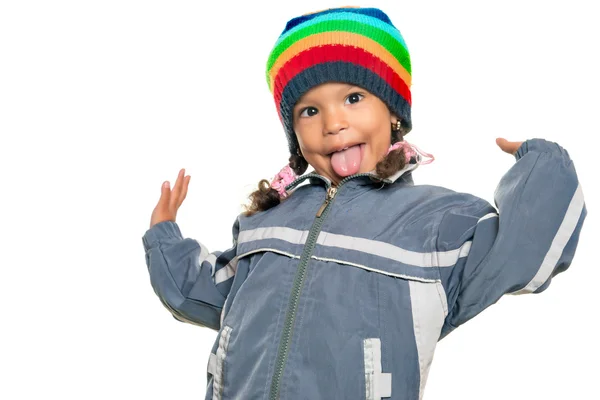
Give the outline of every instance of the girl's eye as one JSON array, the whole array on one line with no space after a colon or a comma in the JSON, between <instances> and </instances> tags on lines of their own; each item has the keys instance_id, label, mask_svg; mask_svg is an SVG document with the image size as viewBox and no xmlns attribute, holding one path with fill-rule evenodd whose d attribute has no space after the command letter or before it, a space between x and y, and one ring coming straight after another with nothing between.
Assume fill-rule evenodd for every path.
<instances>
[{"instance_id":1,"label":"girl's eye","mask_svg":"<svg viewBox=\"0 0 600 400\"><path fill-rule=\"evenodd\" d=\"M317 112L316 108L312 107L308 107L301 111L300 117L310 117L316 114Z\"/></svg>"},{"instance_id":2,"label":"girl's eye","mask_svg":"<svg viewBox=\"0 0 600 400\"><path fill-rule=\"evenodd\" d=\"M356 103L365 97L361 94L357 93L353 93L347 97L347 100L352 104Z\"/></svg>"}]
</instances>

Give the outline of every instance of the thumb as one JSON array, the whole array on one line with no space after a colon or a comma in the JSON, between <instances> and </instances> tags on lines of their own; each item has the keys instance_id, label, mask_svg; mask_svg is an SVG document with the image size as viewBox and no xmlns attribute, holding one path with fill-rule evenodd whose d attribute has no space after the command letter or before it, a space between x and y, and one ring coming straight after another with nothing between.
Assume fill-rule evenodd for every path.
<instances>
[{"instance_id":1,"label":"thumb","mask_svg":"<svg viewBox=\"0 0 600 400\"><path fill-rule=\"evenodd\" d=\"M500 137L496 139L496 143L500 148L503 151L509 154L510 154L514 155L517 151L521 143L522 142L511 142L503 138Z\"/></svg>"},{"instance_id":2,"label":"thumb","mask_svg":"<svg viewBox=\"0 0 600 400\"><path fill-rule=\"evenodd\" d=\"M496 143L503 151L508 141L504 138L498 137L500 138L496 138Z\"/></svg>"},{"instance_id":3,"label":"thumb","mask_svg":"<svg viewBox=\"0 0 600 400\"><path fill-rule=\"evenodd\" d=\"M171 192L170 188L170 184L169 181L165 181L162 185L161 190L161 196L159 202L166 202L168 203L170 196Z\"/></svg>"}]
</instances>

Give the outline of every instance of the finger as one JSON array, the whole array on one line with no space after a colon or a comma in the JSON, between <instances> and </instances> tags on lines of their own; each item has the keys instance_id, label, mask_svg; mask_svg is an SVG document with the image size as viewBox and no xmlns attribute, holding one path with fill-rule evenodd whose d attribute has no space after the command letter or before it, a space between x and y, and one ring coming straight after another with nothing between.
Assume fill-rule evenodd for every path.
<instances>
[{"instance_id":1,"label":"finger","mask_svg":"<svg viewBox=\"0 0 600 400\"><path fill-rule=\"evenodd\" d=\"M182 192L181 191L182 183L183 177L184 179L185 170L183 167L179 172L176 181L175 185L173 190L174 190L178 193Z\"/></svg>"},{"instance_id":2,"label":"finger","mask_svg":"<svg viewBox=\"0 0 600 400\"><path fill-rule=\"evenodd\" d=\"M184 178L183 187L180 198L179 197L178 207L181 206L187 195L189 183L191 177L189 175Z\"/></svg>"},{"instance_id":3,"label":"finger","mask_svg":"<svg viewBox=\"0 0 600 400\"><path fill-rule=\"evenodd\" d=\"M496 140L497 145L503 150L505 149L508 142L505 138L498 137Z\"/></svg>"},{"instance_id":4,"label":"finger","mask_svg":"<svg viewBox=\"0 0 600 400\"><path fill-rule=\"evenodd\" d=\"M170 182L168 181L164 181L161 187L161 196L159 200L159 204L163 203L164 204L168 204L171 192L170 187Z\"/></svg>"},{"instance_id":5,"label":"finger","mask_svg":"<svg viewBox=\"0 0 600 400\"><path fill-rule=\"evenodd\" d=\"M518 147L518 142L511 142L507 140L504 138L497 138L496 141L497 145L505 152L510 154L514 154L516 151Z\"/></svg>"},{"instance_id":6,"label":"finger","mask_svg":"<svg viewBox=\"0 0 600 400\"><path fill-rule=\"evenodd\" d=\"M185 169L182 168L179 172L179 173L172 191L172 195L170 201L170 206L174 207L178 207L180 195L181 195L182 181L184 176L185 170Z\"/></svg>"}]
</instances>

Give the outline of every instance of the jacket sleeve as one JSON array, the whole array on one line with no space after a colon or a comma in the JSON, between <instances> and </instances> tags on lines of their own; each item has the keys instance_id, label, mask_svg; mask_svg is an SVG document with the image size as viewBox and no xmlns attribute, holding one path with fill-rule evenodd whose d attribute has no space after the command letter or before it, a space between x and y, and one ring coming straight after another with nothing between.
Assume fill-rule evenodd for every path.
<instances>
[{"instance_id":1,"label":"jacket sleeve","mask_svg":"<svg viewBox=\"0 0 600 400\"><path fill-rule=\"evenodd\" d=\"M485 200L472 196L446 209L438 227L437 245L438 255L454 254L456 263L448 266L438 264L448 303L448 312L440 336L440 340L453 330L496 302L505 294L539 293L547 289L553 277L567 269L573 260L581 229L587 213L582 191L573 163L566 150L557 144L543 139L529 139L522 144L515 155L517 162L502 178L494 194L495 208Z\"/></svg>"},{"instance_id":2,"label":"jacket sleeve","mask_svg":"<svg viewBox=\"0 0 600 400\"><path fill-rule=\"evenodd\" d=\"M207 327L214 330L220 330L220 314L231 287L236 268L236 252L239 229L239 217L232 227L233 239L233 246L225 251L217 251L210 253L206 247L194 239L183 237L177 223L172 221L165 221L158 223L146 231L142 239L145 252L145 257L152 287L163 304L172 314L179 321Z\"/></svg>"}]
</instances>

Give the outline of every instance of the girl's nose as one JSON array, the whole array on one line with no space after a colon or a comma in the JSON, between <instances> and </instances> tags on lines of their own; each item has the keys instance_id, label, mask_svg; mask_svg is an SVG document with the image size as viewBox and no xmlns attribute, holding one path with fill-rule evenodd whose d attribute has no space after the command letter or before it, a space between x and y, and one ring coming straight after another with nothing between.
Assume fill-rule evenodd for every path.
<instances>
[{"instance_id":1,"label":"girl's nose","mask_svg":"<svg viewBox=\"0 0 600 400\"><path fill-rule=\"evenodd\" d=\"M322 120L323 122L323 135L333 134L337 134L343 130L348 128L348 122L346 116L344 112L340 110L328 110L323 112Z\"/></svg>"}]
</instances>

